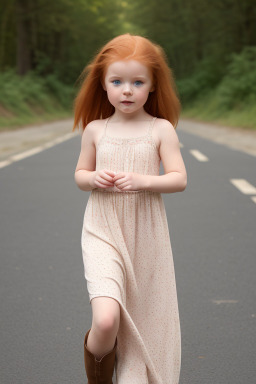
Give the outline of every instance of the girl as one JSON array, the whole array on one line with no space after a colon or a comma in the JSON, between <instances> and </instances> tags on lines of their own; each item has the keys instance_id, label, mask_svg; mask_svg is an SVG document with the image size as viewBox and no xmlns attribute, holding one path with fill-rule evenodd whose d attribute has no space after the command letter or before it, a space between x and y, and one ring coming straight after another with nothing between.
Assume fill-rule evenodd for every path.
<instances>
[{"instance_id":1,"label":"girl","mask_svg":"<svg viewBox=\"0 0 256 384\"><path fill-rule=\"evenodd\" d=\"M179 141L175 130L178 121L180 106L171 72L163 49L145 38L127 33L115 38L105 45L82 73L85 77L75 102L75 114L73 132L81 123L83 131L81 142L81 151L75 172L75 180L80 190L91 191L85 210L81 241L84 266L84 272L92 308L92 325L85 335L84 344L84 362L89 384L112 384L112 376L115 368L117 384L178 384L180 371L181 355L180 325L172 251L165 208L161 193L171 193L183 191L187 184L186 169L180 152ZM159 175L160 160L163 164L165 175Z\"/></svg>"}]
</instances>

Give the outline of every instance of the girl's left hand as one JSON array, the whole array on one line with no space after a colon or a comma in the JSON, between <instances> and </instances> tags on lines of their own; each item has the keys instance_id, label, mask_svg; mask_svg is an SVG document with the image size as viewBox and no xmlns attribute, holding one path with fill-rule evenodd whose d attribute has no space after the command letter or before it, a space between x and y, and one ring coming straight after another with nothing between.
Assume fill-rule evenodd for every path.
<instances>
[{"instance_id":1,"label":"girl's left hand","mask_svg":"<svg viewBox=\"0 0 256 384\"><path fill-rule=\"evenodd\" d=\"M121 190L126 191L135 191L139 190L143 188L143 182L142 180L144 175L138 174L139 173L127 172L120 172L115 175L112 179L116 187Z\"/></svg>"}]
</instances>

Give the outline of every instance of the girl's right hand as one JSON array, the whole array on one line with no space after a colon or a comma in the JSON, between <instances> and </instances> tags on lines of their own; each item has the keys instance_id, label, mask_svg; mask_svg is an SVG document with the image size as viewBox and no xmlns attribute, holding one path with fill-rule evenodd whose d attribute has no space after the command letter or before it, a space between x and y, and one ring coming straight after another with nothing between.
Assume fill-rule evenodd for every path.
<instances>
[{"instance_id":1,"label":"girl's right hand","mask_svg":"<svg viewBox=\"0 0 256 384\"><path fill-rule=\"evenodd\" d=\"M92 187L93 188L101 188L105 189L106 188L113 187L114 185L114 181L113 183L112 179L116 174L117 173L106 169L102 169L104 170L101 170L93 172L90 184Z\"/></svg>"}]
</instances>

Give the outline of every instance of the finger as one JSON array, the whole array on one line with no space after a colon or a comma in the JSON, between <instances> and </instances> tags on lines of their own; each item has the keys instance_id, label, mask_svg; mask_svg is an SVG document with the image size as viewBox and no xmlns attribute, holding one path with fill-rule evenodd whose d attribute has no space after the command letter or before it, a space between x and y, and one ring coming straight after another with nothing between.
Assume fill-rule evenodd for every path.
<instances>
[{"instance_id":1,"label":"finger","mask_svg":"<svg viewBox=\"0 0 256 384\"><path fill-rule=\"evenodd\" d=\"M116 172L108 170L104 170L104 172L112 176L115 176L116 174Z\"/></svg>"},{"instance_id":2,"label":"finger","mask_svg":"<svg viewBox=\"0 0 256 384\"><path fill-rule=\"evenodd\" d=\"M121 183L120 182L119 187L123 188L129 185L130 184L126 181Z\"/></svg>"},{"instance_id":3,"label":"finger","mask_svg":"<svg viewBox=\"0 0 256 384\"><path fill-rule=\"evenodd\" d=\"M104 180L105 179L109 181L109 182L113 182L113 178L105 173L104 174ZM103 178L102 176L99 177L102 177Z\"/></svg>"},{"instance_id":4,"label":"finger","mask_svg":"<svg viewBox=\"0 0 256 384\"><path fill-rule=\"evenodd\" d=\"M113 181L115 181L121 178L124 178L126 176L124 174L120 173L116 175L113 179Z\"/></svg>"},{"instance_id":5,"label":"finger","mask_svg":"<svg viewBox=\"0 0 256 384\"><path fill-rule=\"evenodd\" d=\"M122 181L118 183L115 183L116 186L118 186L118 188L122 188L130 184L127 183L127 181Z\"/></svg>"},{"instance_id":6,"label":"finger","mask_svg":"<svg viewBox=\"0 0 256 384\"><path fill-rule=\"evenodd\" d=\"M99 188L103 189L112 188L113 188L113 185L109 185L109 186L101 184L101 183L96 184L98 183L94 184Z\"/></svg>"},{"instance_id":7,"label":"finger","mask_svg":"<svg viewBox=\"0 0 256 384\"><path fill-rule=\"evenodd\" d=\"M132 187L128 184L124 185L119 189L126 191L126 190L130 190L131 188L129 187Z\"/></svg>"},{"instance_id":8,"label":"finger","mask_svg":"<svg viewBox=\"0 0 256 384\"><path fill-rule=\"evenodd\" d=\"M107 181L101 177L99 178L101 179L97 180L97 181L104 185L113 185L113 182L112 181L110 182Z\"/></svg>"},{"instance_id":9,"label":"finger","mask_svg":"<svg viewBox=\"0 0 256 384\"><path fill-rule=\"evenodd\" d=\"M119 185L124 182L124 176L121 176L116 179L113 179L113 182L116 184L114 185Z\"/></svg>"},{"instance_id":10,"label":"finger","mask_svg":"<svg viewBox=\"0 0 256 384\"><path fill-rule=\"evenodd\" d=\"M105 185L97 181L96 180L95 185L98 187L103 188L107 187Z\"/></svg>"}]
</instances>

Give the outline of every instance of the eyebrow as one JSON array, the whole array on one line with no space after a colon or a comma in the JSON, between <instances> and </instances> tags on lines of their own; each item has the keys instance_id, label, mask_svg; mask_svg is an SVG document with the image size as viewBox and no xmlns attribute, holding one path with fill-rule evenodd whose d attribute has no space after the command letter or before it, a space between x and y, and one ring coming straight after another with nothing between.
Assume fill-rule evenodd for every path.
<instances>
[{"instance_id":1,"label":"eyebrow","mask_svg":"<svg viewBox=\"0 0 256 384\"><path fill-rule=\"evenodd\" d=\"M146 79L146 77L142 75L137 75L139 76L133 76L133 78L139 78ZM112 78L121 77L123 76L115 75L111 75L110 78L111 79Z\"/></svg>"}]
</instances>

